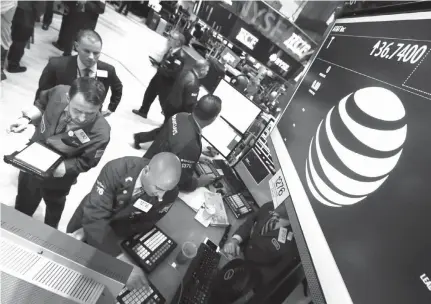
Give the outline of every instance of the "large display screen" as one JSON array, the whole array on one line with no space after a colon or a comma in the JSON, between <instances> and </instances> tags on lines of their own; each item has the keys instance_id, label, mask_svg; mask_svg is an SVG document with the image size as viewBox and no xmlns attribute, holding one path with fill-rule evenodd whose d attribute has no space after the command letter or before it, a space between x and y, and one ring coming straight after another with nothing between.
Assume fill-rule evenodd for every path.
<instances>
[{"instance_id":1,"label":"large display screen","mask_svg":"<svg viewBox=\"0 0 431 304\"><path fill-rule=\"evenodd\" d=\"M214 92L214 95L219 97L222 101L222 108L220 116L222 117L241 133L245 133L261 111L261 109L250 100L238 91L228 83L226 81L222 80Z\"/></svg>"},{"instance_id":2,"label":"large display screen","mask_svg":"<svg viewBox=\"0 0 431 304\"><path fill-rule=\"evenodd\" d=\"M431 303L431 237L431 202L430 197L431 163L431 137L428 133L431 128L431 12L341 19L337 20L279 121L275 132L271 135L309 252L327 303L365 303L369 304L396 303Z\"/></svg>"}]
</instances>

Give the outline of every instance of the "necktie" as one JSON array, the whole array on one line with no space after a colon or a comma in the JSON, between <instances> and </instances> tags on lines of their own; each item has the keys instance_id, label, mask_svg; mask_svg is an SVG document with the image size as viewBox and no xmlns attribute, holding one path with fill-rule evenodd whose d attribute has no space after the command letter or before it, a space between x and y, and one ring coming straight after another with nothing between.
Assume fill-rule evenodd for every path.
<instances>
[{"instance_id":1,"label":"necktie","mask_svg":"<svg viewBox=\"0 0 431 304\"><path fill-rule=\"evenodd\" d=\"M65 113L63 113L59 120L59 122L55 130L55 134L59 134L65 132L67 127L68 121L68 120Z\"/></svg>"},{"instance_id":2,"label":"necktie","mask_svg":"<svg viewBox=\"0 0 431 304\"><path fill-rule=\"evenodd\" d=\"M86 67L83 71L84 73L84 77L89 77L90 75L91 69L87 68Z\"/></svg>"},{"instance_id":3,"label":"necktie","mask_svg":"<svg viewBox=\"0 0 431 304\"><path fill-rule=\"evenodd\" d=\"M276 226L279 221L279 217L277 214L273 214L272 216L263 227L261 231L261 235L267 234L267 233L272 231L274 230Z\"/></svg>"}]
</instances>

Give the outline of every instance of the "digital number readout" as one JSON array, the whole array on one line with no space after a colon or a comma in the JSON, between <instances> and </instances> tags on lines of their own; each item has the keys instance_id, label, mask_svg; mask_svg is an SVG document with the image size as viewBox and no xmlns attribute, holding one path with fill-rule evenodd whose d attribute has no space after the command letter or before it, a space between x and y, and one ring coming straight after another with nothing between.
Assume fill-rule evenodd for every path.
<instances>
[{"instance_id":1,"label":"digital number readout","mask_svg":"<svg viewBox=\"0 0 431 304\"><path fill-rule=\"evenodd\" d=\"M370 55L386 59L391 59L395 58L397 61L401 61L407 63L414 64L418 62L425 54L428 49L426 45L410 44L390 42L379 40L373 47Z\"/></svg>"}]
</instances>

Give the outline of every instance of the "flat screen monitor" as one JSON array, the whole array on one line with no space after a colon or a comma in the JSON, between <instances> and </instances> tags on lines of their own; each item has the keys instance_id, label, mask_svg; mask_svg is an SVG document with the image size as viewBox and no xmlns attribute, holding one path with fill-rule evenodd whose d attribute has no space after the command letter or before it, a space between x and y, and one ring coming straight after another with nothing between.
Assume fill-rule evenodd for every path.
<instances>
[{"instance_id":1,"label":"flat screen monitor","mask_svg":"<svg viewBox=\"0 0 431 304\"><path fill-rule=\"evenodd\" d=\"M254 121L261 111L261 109L245 96L238 91L228 83L224 80L222 80L214 92L214 95L218 96L222 101L222 108L220 116L222 117L241 133L245 133Z\"/></svg>"},{"instance_id":2,"label":"flat screen monitor","mask_svg":"<svg viewBox=\"0 0 431 304\"><path fill-rule=\"evenodd\" d=\"M209 143L223 156L227 158L231 151L233 151L242 138L242 135L229 124L226 120L219 116L213 123L208 126L204 128L202 134L205 140Z\"/></svg>"},{"instance_id":3,"label":"flat screen monitor","mask_svg":"<svg viewBox=\"0 0 431 304\"><path fill-rule=\"evenodd\" d=\"M430 303L431 256L430 219L431 138L427 133L431 128L431 88L429 84L431 77L431 12L413 12L338 19L318 51L271 135L276 154L293 201L286 206L294 208L289 214L313 298L314 303L347 304L352 303Z\"/></svg>"},{"instance_id":4,"label":"flat screen monitor","mask_svg":"<svg viewBox=\"0 0 431 304\"><path fill-rule=\"evenodd\" d=\"M225 47L221 54L221 59L222 57L225 61L227 63L231 66L235 68L240 61L240 57L233 52L229 47Z\"/></svg>"}]
</instances>

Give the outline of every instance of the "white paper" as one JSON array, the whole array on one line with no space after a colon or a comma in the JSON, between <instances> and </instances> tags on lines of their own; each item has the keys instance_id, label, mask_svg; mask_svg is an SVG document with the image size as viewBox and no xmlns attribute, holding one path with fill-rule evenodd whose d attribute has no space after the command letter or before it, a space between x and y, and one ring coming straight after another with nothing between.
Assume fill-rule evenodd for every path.
<instances>
[{"instance_id":1,"label":"white paper","mask_svg":"<svg viewBox=\"0 0 431 304\"><path fill-rule=\"evenodd\" d=\"M134 207L135 207L146 213L152 208L152 204L149 203L141 199L139 199L134 203Z\"/></svg>"},{"instance_id":2,"label":"white paper","mask_svg":"<svg viewBox=\"0 0 431 304\"><path fill-rule=\"evenodd\" d=\"M276 173L269 181L269 185L273 202L274 206L274 210L275 209L288 197L289 197L289 193L285 179L281 170L280 168Z\"/></svg>"},{"instance_id":3,"label":"white paper","mask_svg":"<svg viewBox=\"0 0 431 304\"><path fill-rule=\"evenodd\" d=\"M15 156L15 158L24 162L36 168L41 171L46 172L61 156L58 154L37 143L33 143L27 148L19 154Z\"/></svg>"},{"instance_id":4,"label":"white paper","mask_svg":"<svg viewBox=\"0 0 431 304\"><path fill-rule=\"evenodd\" d=\"M199 187L201 188L197 188L195 191L188 193L180 192L179 194L179 198L184 201L187 205L195 211L197 212L201 207L205 201L205 193L211 192L206 188L204 187Z\"/></svg>"}]
</instances>

